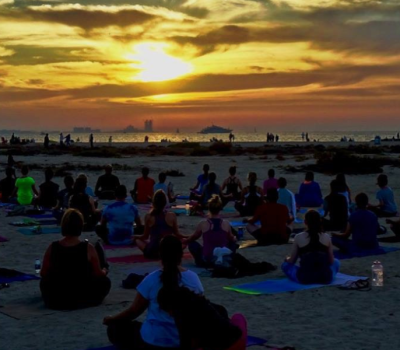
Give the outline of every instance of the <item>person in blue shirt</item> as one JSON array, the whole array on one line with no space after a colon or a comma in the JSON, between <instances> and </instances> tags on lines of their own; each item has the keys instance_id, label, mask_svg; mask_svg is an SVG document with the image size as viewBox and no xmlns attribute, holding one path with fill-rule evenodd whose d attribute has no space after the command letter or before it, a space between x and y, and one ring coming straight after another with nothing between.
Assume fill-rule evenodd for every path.
<instances>
[{"instance_id":1,"label":"person in blue shirt","mask_svg":"<svg viewBox=\"0 0 400 350\"><path fill-rule=\"evenodd\" d=\"M314 172L307 172L305 177L305 181L300 185L299 192L296 196L296 202L299 207L320 207L323 203L323 199L321 189L318 183L314 181Z\"/></svg>"},{"instance_id":2,"label":"person in blue shirt","mask_svg":"<svg viewBox=\"0 0 400 350\"><path fill-rule=\"evenodd\" d=\"M376 198L380 203L376 205L369 205L369 209L375 213L379 217L393 217L397 215L397 206L394 198L394 194L392 190L388 185L388 177L384 174L380 174L377 179L377 184L380 189L376 194Z\"/></svg>"},{"instance_id":3,"label":"person in blue shirt","mask_svg":"<svg viewBox=\"0 0 400 350\"><path fill-rule=\"evenodd\" d=\"M200 174L197 178L197 182L195 186L191 188L190 187L191 195L191 199L195 199L196 195L201 195L203 192L204 187L208 184L209 180L209 175L210 167L208 164L204 164L203 169L203 174Z\"/></svg>"},{"instance_id":4,"label":"person in blue shirt","mask_svg":"<svg viewBox=\"0 0 400 350\"><path fill-rule=\"evenodd\" d=\"M143 230L141 220L136 206L125 201L127 196L127 190L125 186L121 185L116 188L116 202L106 207L102 215L101 223L96 228L96 233L105 243L113 245L129 245L133 243L133 239L134 229L133 224L136 223L137 231Z\"/></svg>"},{"instance_id":5,"label":"person in blue shirt","mask_svg":"<svg viewBox=\"0 0 400 350\"><path fill-rule=\"evenodd\" d=\"M167 236L161 241L160 248L160 255L163 268L152 273L145 278L137 288L137 293L135 299L130 307L126 310L114 316L105 317L103 321L104 325L108 326L108 336L110 341L120 349L161 349L166 348L171 349L181 349L180 338L179 332L173 316L169 313L161 309L158 300L159 292L164 288L171 290L181 287L185 287L198 295L203 295L204 291L203 287L197 274L182 267L181 263L183 255L183 250L181 241L177 238L173 236ZM147 314L143 323L136 320L147 310Z\"/></svg>"},{"instance_id":6,"label":"person in blue shirt","mask_svg":"<svg viewBox=\"0 0 400 350\"><path fill-rule=\"evenodd\" d=\"M332 235L332 243L342 251L348 253L352 253L364 250L378 249L379 245L377 237L380 228L377 216L372 212L367 209L368 203L368 196L364 193L360 193L355 198L357 209L350 217L346 231L342 234L334 233ZM351 235L353 239L349 239Z\"/></svg>"}]
</instances>

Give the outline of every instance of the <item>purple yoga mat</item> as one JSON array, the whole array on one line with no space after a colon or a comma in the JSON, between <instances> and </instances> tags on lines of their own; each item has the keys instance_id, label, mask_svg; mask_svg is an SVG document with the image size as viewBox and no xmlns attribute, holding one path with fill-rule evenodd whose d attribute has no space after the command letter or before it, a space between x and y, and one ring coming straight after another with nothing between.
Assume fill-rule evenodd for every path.
<instances>
[{"instance_id":1,"label":"purple yoga mat","mask_svg":"<svg viewBox=\"0 0 400 350\"><path fill-rule=\"evenodd\" d=\"M0 243L9 241L7 238L0 236Z\"/></svg>"}]
</instances>

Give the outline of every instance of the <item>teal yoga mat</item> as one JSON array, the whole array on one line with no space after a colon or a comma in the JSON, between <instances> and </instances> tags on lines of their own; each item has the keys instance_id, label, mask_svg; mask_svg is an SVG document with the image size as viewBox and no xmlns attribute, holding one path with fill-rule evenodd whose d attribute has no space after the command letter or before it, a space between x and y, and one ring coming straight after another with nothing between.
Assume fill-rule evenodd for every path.
<instances>
[{"instance_id":1,"label":"teal yoga mat","mask_svg":"<svg viewBox=\"0 0 400 350\"><path fill-rule=\"evenodd\" d=\"M367 277L354 276L338 273L335 279L331 284L327 285L318 284L306 285L301 284L291 281L287 278L281 279L277 279L262 281L261 282L244 284L230 287L224 287L224 289L244 294L251 295L276 294L278 293L291 292L316 288L338 285L342 285L348 281L356 281L362 279L367 279Z\"/></svg>"},{"instance_id":2,"label":"teal yoga mat","mask_svg":"<svg viewBox=\"0 0 400 350\"><path fill-rule=\"evenodd\" d=\"M36 232L35 231L35 227L28 227L26 228L20 228L19 227L18 232L25 235L29 235L34 236L32 235L49 234L60 234L61 232L61 228L59 227L42 227L42 231L40 233Z\"/></svg>"}]
</instances>

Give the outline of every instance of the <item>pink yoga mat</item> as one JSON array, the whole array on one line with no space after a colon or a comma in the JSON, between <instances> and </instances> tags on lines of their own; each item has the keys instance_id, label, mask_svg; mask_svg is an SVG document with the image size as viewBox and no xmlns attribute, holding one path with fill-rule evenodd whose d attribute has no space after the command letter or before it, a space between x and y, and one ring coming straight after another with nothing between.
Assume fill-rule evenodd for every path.
<instances>
[{"instance_id":1,"label":"pink yoga mat","mask_svg":"<svg viewBox=\"0 0 400 350\"><path fill-rule=\"evenodd\" d=\"M133 245L103 245L104 250L112 250L127 249L131 249L136 247Z\"/></svg>"},{"instance_id":2,"label":"pink yoga mat","mask_svg":"<svg viewBox=\"0 0 400 350\"><path fill-rule=\"evenodd\" d=\"M158 260L153 260L145 258L142 253L140 254L133 254L128 256L107 258L107 261L113 263L122 263L126 264L139 263L153 262ZM183 256L183 259L191 259L191 255L189 252L185 252Z\"/></svg>"}]
</instances>

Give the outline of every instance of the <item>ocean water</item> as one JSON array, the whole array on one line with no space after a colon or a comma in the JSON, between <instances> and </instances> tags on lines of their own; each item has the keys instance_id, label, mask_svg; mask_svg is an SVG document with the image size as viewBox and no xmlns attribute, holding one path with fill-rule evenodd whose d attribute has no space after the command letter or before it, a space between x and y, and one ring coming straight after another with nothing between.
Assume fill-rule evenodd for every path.
<instances>
[{"instance_id":1,"label":"ocean water","mask_svg":"<svg viewBox=\"0 0 400 350\"><path fill-rule=\"evenodd\" d=\"M184 138L191 142L209 142L213 137L225 141L229 141L229 134L209 134L187 133L183 132L179 133L162 133L155 132L147 134L143 133L123 133L103 132L94 134L94 141L107 143L111 135L114 143L128 143L143 142L146 135L149 135L149 142L161 142L164 138L173 142L181 142ZM352 138L357 142L368 142L374 139L376 135L380 135L383 139L388 138L397 137L397 131L365 131L361 132L351 131L331 131L323 132L319 131L317 132L309 132L309 137L311 141L317 140L323 142L339 142L342 137ZM248 132L234 132L236 142L266 142L266 134L259 132L250 133ZM279 132L279 142L303 142L301 133L291 132ZM22 139L34 139L38 142L43 142L44 137L41 133L35 132L22 132L14 134ZM89 142L89 134L79 133L71 133L71 137L74 141ZM49 133L50 140L59 142L59 133ZM0 137L11 138L11 132L0 132Z\"/></svg>"}]
</instances>

